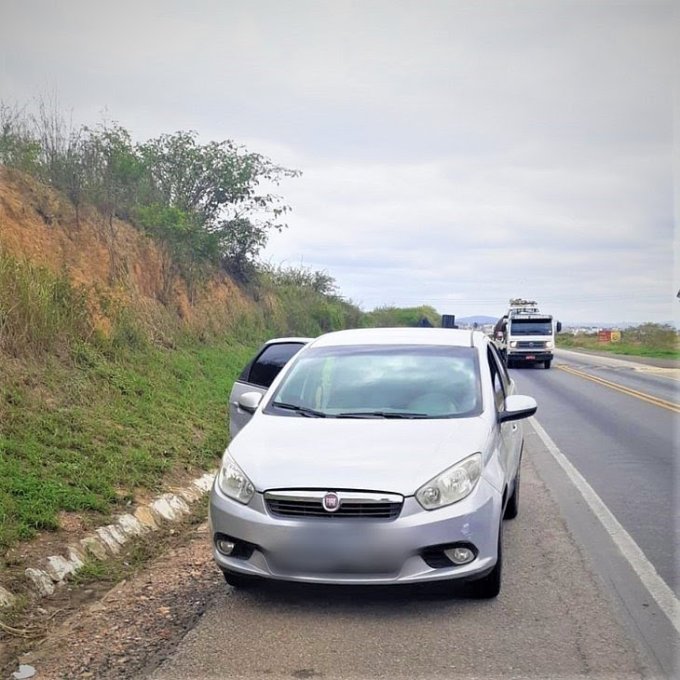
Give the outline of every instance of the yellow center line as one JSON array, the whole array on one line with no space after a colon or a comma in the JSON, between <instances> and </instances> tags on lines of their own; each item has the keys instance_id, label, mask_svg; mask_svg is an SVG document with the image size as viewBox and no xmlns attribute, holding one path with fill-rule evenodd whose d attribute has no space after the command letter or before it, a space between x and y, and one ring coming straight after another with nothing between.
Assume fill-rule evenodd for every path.
<instances>
[{"instance_id":1,"label":"yellow center line","mask_svg":"<svg viewBox=\"0 0 680 680\"><path fill-rule=\"evenodd\" d=\"M646 402L675 412L680 414L680 405L639 391L584 372L566 365L561 364L556 367L563 371L597 383L619 392L639 399Z\"/></svg>"}]
</instances>

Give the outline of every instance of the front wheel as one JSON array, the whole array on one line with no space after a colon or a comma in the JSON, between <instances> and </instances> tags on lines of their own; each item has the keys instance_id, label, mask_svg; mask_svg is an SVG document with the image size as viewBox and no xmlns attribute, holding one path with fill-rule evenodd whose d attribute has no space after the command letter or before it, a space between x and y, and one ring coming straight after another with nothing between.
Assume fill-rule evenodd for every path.
<instances>
[{"instance_id":1,"label":"front wheel","mask_svg":"<svg viewBox=\"0 0 680 680\"><path fill-rule=\"evenodd\" d=\"M520 461L520 466L518 466L512 494L508 500L503 517L505 519L513 519L517 517L519 510L520 482L520 474L521 458Z\"/></svg>"},{"instance_id":2,"label":"front wheel","mask_svg":"<svg viewBox=\"0 0 680 680\"><path fill-rule=\"evenodd\" d=\"M501 588L502 566L502 522L499 528L498 545L498 555L496 564L490 573L470 584L470 592L473 597L480 599L491 599L495 598L499 595Z\"/></svg>"},{"instance_id":3,"label":"front wheel","mask_svg":"<svg viewBox=\"0 0 680 680\"><path fill-rule=\"evenodd\" d=\"M546 369L550 369L551 365L551 360L545 360L544 363L544 368Z\"/></svg>"}]
</instances>

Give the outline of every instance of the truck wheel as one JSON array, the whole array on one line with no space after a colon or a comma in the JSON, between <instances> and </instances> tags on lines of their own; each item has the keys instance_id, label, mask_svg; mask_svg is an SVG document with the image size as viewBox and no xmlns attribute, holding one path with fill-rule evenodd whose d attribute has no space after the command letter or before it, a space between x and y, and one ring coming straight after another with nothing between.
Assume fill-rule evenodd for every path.
<instances>
[{"instance_id":1,"label":"truck wheel","mask_svg":"<svg viewBox=\"0 0 680 680\"><path fill-rule=\"evenodd\" d=\"M551 360L545 360L544 363L544 368L546 369L550 369L551 365Z\"/></svg>"}]
</instances>

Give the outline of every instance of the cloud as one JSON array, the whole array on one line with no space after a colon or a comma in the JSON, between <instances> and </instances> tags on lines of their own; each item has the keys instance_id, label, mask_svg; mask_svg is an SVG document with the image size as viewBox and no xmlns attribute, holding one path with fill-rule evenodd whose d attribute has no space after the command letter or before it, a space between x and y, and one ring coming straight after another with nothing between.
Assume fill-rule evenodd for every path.
<instances>
[{"instance_id":1,"label":"cloud","mask_svg":"<svg viewBox=\"0 0 680 680\"><path fill-rule=\"evenodd\" d=\"M103 108L142 138L175 129L198 128L204 138L233 138L283 164L303 170L303 177L285 182L280 189L294 209L285 232L273 236L266 257L327 269L339 282L344 293L365 305L430 303L444 311L499 314L510 296L526 295L552 305L563 318L662 320L674 315L672 255L673 227L672 118L672 3L668 1L526 0L520 3L381 0L361 1L145 2L94 3L78 0L58 5L35 0L5 0L0 33L5 58L0 64L1 97L24 100L45 89L56 89L77 120L94 121Z\"/></svg>"}]
</instances>

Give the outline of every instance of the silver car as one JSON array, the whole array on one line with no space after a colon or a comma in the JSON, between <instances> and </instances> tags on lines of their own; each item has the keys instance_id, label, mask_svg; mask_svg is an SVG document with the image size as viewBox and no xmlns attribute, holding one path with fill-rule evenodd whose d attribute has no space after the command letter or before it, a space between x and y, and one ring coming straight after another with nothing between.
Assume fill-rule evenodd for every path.
<instances>
[{"instance_id":1,"label":"silver car","mask_svg":"<svg viewBox=\"0 0 680 680\"><path fill-rule=\"evenodd\" d=\"M254 391L241 393L238 408L253 416L227 448L210 497L210 526L215 560L231 586L247 586L262 578L304 582L344 584L401 584L438 581L467 582L477 597L495 597L501 589L502 519L517 516L523 435L520 420L534 414L537 407L533 398L518 395L493 344L481 332L419 328L415 329L363 329L326 334L304 346L279 373L264 396Z\"/></svg>"}]
</instances>

